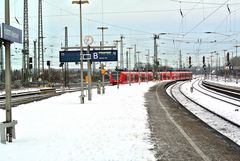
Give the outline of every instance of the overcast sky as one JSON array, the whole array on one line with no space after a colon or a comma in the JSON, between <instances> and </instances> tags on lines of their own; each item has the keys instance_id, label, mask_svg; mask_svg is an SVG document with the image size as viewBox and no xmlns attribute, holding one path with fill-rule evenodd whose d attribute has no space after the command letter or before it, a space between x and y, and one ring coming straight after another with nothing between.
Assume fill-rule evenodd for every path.
<instances>
[{"instance_id":1,"label":"overcast sky","mask_svg":"<svg viewBox=\"0 0 240 161\"><path fill-rule=\"evenodd\" d=\"M89 4L83 4L83 35L92 35L94 39L94 45L98 45L101 38L101 32L96 27L104 26L109 28L105 32L105 45L112 45L114 40L120 39L120 35L124 35L125 49L137 43L137 50L142 52L140 58L145 62L146 49L150 49L151 56L153 53L153 34L168 33L160 36L158 52L163 64L168 60L168 65L174 65L179 58L179 50L183 55L183 60L186 64L186 57L191 56L195 65L198 57L199 61L203 55L209 57L211 52L216 51L223 55L223 50L227 50L235 54L235 50L234 46L239 44L239 34L240 2L236 0L186 0L182 1L172 0L89 0ZM73 5L71 0L43 0L43 18L44 44L46 60L51 60L56 68L59 64L58 53L64 41L64 27L67 26L69 30L69 46L76 46L79 42L79 5ZM37 39L37 22L38 0L29 0L29 20L30 42L30 52L32 55L33 41ZM16 27L22 29L23 25L23 0L10 0L11 4L11 25ZM21 53L14 48L21 50L22 46L14 43L12 52L14 56L12 56L13 68L21 68ZM4 22L4 1L0 1L0 23ZM204 32L216 32L208 35ZM16 21L15 17L19 21L19 25Z\"/></svg>"}]
</instances>

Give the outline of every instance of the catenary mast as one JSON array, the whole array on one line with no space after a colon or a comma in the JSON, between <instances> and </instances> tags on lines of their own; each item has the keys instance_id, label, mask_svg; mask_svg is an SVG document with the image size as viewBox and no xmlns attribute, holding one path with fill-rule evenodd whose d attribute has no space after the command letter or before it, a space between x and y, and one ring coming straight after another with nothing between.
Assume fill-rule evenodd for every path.
<instances>
[{"instance_id":1,"label":"catenary mast","mask_svg":"<svg viewBox=\"0 0 240 161\"><path fill-rule=\"evenodd\" d=\"M43 31L42 16L42 0L39 0L38 11L38 76L41 76L39 75L44 73L44 60L43 45Z\"/></svg>"},{"instance_id":2,"label":"catenary mast","mask_svg":"<svg viewBox=\"0 0 240 161\"><path fill-rule=\"evenodd\" d=\"M29 72L29 33L28 16L28 0L24 0L24 16L23 33L23 46L22 55L23 53L22 58L22 77L24 85L26 85L27 82L28 84Z\"/></svg>"}]
</instances>

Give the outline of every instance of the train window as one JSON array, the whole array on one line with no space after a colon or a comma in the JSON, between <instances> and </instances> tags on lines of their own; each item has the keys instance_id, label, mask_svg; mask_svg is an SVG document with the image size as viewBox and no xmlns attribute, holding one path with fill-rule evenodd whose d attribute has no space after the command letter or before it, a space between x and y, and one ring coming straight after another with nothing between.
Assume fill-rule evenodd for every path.
<instances>
[{"instance_id":1,"label":"train window","mask_svg":"<svg viewBox=\"0 0 240 161\"><path fill-rule=\"evenodd\" d=\"M124 79L125 77L125 79L123 80L128 81L128 75L125 75Z\"/></svg>"},{"instance_id":2,"label":"train window","mask_svg":"<svg viewBox=\"0 0 240 161\"><path fill-rule=\"evenodd\" d=\"M115 72L112 72L112 80L117 80L117 74L118 76L118 80L119 78L119 73Z\"/></svg>"}]
</instances>

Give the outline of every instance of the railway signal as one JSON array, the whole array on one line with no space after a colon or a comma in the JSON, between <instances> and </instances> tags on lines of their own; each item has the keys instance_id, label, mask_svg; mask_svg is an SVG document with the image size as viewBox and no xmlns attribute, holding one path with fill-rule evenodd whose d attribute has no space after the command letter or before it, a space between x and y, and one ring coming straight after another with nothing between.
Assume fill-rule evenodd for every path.
<instances>
[{"instance_id":1,"label":"railway signal","mask_svg":"<svg viewBox=\"0 0 240 161\"><path fill-rule=\"evenodd\" d=\"M189 68L191 68L192 67L191 62L191 56L189 56Z\"/></svg>"},{"instance_id":2,"label":"railway signal","mask_svg":"<svg viewBox=\"0 0 240 161\"><path fill-rule=\"evenodd\" d=\"M230 64L229 53L229 52L227 52L227 66L231 65Z\"/></svg>"},{"instance_id":3,"label":"railway signal","mask_svg":"<svg viewBox=\"0 0 240 161\"><path fill-rule=\"evenodd\" d=\"M31 70L33 66L32 65L32 57L29 57L29 69Z\"/></svg>"},{"instance_id":4,"label":"railway signal","mask_svg":"<svg viewBox=\"0 0 240 161\"><path fill-rule=\"evenodd\" d=\"M205 61L205 56L203 56L203 68L207 67L206 66Z\"/></svg>"},{"instance_id":5,"label":"railway signal","mask_svg":"<svg viewBox=\"0 0 240 161\"><path fill-rule=\"evenodd\" d=\"M50 61L47 61L47 66L50 66Z\"/></svg>"}]
</instances>

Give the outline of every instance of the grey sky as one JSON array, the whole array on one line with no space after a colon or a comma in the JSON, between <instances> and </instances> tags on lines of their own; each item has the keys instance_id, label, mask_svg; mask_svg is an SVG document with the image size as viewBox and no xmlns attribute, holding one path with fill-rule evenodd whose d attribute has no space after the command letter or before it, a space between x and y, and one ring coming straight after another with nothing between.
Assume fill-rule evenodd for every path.
<instances>
[{"instance_id":1,"label":"grey sky","mask_svg":"<svg viewBox=\"0 0 240 161\"><path fill-rule=\"evenodd\" d=\"M236 0L185 0L181 1L173 0L89 0L89 4L84 4L83 9L83 35L92 35L94 38L94 44L98 45L101 38L101 32L96 28L103 25L109 28L105 33L105 38L106 44L112 45L114 40L119 39L121 34L126 37L124 40L125 48L137 44L137 48L142 54L141 58L145 60L146 49L150 49L151 56L153 53L153 34L164 33L170 33L165 35L161 35L158 41L159 49L158 47L159 55L163 62L167 59L169 65L175 64L179 57L179 49L183 54L183 60L190 55L193 57L193 61L196 65L196 55L199 55L199 60L204 54L207 58L211 52L218 51L223 57L223 50L227 50L231 52L235 52L234 45L239 44L239 30L240 2ZM46 59L52 60L55 67L59 66L58 57L58 52L64 40L64 27L68 25L69 31L69 45L72 46L79 44L79 5L73 5L71 0L43 0L43 8L44 38L44 43ZM38 0L29 0L30 46L32 54L33 40L37 39L37 22ZM22 17L23 13L23 0L10 0L11 4L11 25L22 29L23 23ZM22 45L14 44L12 48L13 58L13 68L21 68L21 52L16 53L15 47L21 50ZM4 22L4 0L0 1L0 23ZM215 34L207 34L204 32L215 32ZM20 24L17 24L15 17L19 20Z\"/></svg>"}]
</instances>

